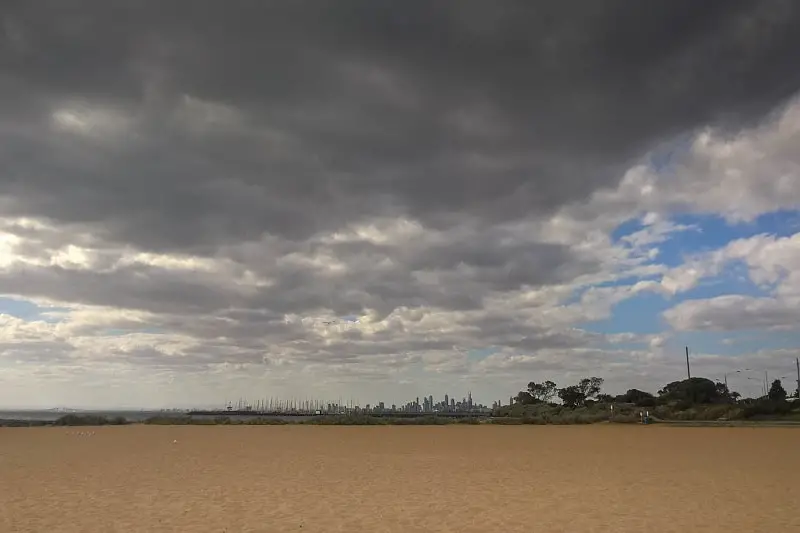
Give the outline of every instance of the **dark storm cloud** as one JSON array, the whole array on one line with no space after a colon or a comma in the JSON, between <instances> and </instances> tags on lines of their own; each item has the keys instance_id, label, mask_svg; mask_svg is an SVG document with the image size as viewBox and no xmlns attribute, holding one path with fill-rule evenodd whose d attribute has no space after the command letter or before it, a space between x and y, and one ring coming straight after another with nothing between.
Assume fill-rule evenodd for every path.
<instances>
[{"instance_id":1,"label":"dark storm cloud","mask_svg":"<svg viewBox=\"0 0 800 533\"><path fill-rule=\"evenodd\" d=\"M314 247L314 251L323 251L338 259L346 259L346 271L323 276L314 268L292 264L264 269L276 278L276 282L248 300L247 307L267 306L274 311L290 312L317 307L330 307L339 316L360 313L364 308L374 309L381 319L398 307L430 306L453 310L472 310L483 308L483 295L496 291L516 290L525 285L538 286L571 280L577 275L596 270L599 264L579 257L563 246L540 243L524 243L500 244L501 232L493 231L474 234L468 239L454 237L440 244L426 245L409 244L393 246L376 245L364 242ZM389 266L375 267L385 260L390 261Z\"/></svg>"},{"instance_id":2,"label":"dark storm cloud","mask_svg":"<svg viewBox=\"0 0 800 533\"><path fill-rule=\"evenodd\" d=\"M220 243L259 237L264 231L299 239L366 215L407 212L440 227L468 217L494 222L547 211L614 183L631 160L661 140L711 122L733 128L757 119L800 87L796 53L800 46L800 5L793 1L509 2L344 1L340 2L104 2L5 2L0 51L0 105L5 123L0 129L0 191L8 214L47 215L60 222L88 222L109 239L157 249L189 249L209 253ZM135 118L118 137L100 132L95 140L52 130L49 114L67 105L109 109ZM180 120L184 96L232 107L241 113L241 124L191 133ZM522 263L519 272L543 265Z\"/></svg>"},{"instance_id":3,"label":"dark storm cloud","mask_svg":"<svg viewBox=\"0 0 800 533\"><path fill-rule=\"evenodd\" d=\"M600 265L577 255L561 245L512 241L507 232L497 229L465 234L444 232L436 244L414 239L407 244L379 245L363 241L346 243L294 243L273 239L254 253L248 250L249 246L222 249L220 255L236 261L220 263L215 271L176 270L140 263L125 264L123 251L111 249L90 252L91 268L78 269L49 265L51 255L61 253L69 234L54 228L34 229L5 225L4 231L24 238L14 250L37 264L18 264L0 273L0 292L94 305L114 306L182 316L181 320L208 314L220 317L243 328L238 333L245 337L250 323L282 323L284 313L317 313L326 308L338 316L360 314L366 309L373 309L381 319L399 307L435 307L452 310L474 310L483 308L483 296L495 292L565 282L578 275L597 271ZM267 286L241 288L235 282L245 270L271 282ZM328 271L302 259L315 257L331 258L345 268ZM81 236L85 246L98 246L98 241ZM212 323L202 327L215 330ZM286 331L282 325L274 333ZM286 259L292 257L300 258L299 262Z\"/></svg>"},{"instance_id":4,"label":"dark storm cloud","mask_svg":"<svg viewBox=\"0 0 800 533\"><path fill-rule=\"evenodd\" d=\"M190 279L183 273L139 266L124 267L111 272L100 272L52 267L24 266L9 270L0 275L0 294L19 294L29 297L43 297L67 302L145 310L158 313L211 313L228 308L235 295L207 279L198 278Z\"/></svg>"}]
</instances>

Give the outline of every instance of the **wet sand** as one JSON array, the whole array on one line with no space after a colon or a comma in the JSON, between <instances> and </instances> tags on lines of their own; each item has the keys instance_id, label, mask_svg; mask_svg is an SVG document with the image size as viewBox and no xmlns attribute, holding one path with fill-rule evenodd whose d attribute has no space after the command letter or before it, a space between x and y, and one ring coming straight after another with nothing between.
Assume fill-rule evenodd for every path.
<instances>
[{"instance_id":1,"label":"wet sand","mask_svg":"<svg viewBox=\"0 0 800 533\"><path fill-rule=\"evenodd\" d=\"M458 532L605 532L626 533L800 531L798 475L800 471L800 430L791 428L683 428L606 426L285 427L273 426L141 426L90 428L0 428L0 531L7 532L349 532Z\"/></svg>"}]
</instances>

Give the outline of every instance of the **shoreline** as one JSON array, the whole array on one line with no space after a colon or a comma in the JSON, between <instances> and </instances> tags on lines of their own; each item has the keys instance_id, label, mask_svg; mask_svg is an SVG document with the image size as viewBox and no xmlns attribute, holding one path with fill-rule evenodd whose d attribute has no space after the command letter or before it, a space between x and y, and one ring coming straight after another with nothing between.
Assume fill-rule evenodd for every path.
<instances>
[{"instance_id":1,"label":"shoreline","mask_svg":"<svg viewBox=\"0 0 800 533\"><path fill-rule=\"evenodd\" d=\"M317 416L304 419L290 419L278 417L240 417L234 416L207 418L200 418L188 416L178 416L152 417L140 420L129 420L122 417L109 418L93 416L68 415L54 420L0 419L0 428L25 427L89 427L143 425L174 426L216 426L220 425L243 426L299 426L306 425L329 426L436 426L480 425L501 426L538 425L561 426L614 425L626 426L631 425L646 425L684 427L791 427L800 428L800 421L775 419L769 420L677 420L657 419L645 424L632 419L582 421L565 419L553 421L510 417L493 417L489 416L465 418L439 417L435 416L414 418L359 416Z\"/></svg>"}]
</instances>

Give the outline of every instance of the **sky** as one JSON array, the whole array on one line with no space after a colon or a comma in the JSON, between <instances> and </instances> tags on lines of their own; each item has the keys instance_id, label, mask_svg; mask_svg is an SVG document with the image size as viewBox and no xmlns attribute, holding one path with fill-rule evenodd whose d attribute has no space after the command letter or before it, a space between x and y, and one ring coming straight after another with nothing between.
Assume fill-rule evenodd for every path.
<instances>
[{"instance_id":1,"label":"sky","mask_svg":"<svg viewBox=\"0 0 800 533\"><path fill-rule=\"evenodd\" d=\"M693 374L723 380L746 396L759 395L764 372L793 389L800 338L800 76L798 66L800 4L792 0L726 1L420 1L260 2L195 0L188 11L182 2L6 1L0 17L0 394L0 407L219 407L229 400L271 397L399 403L428 394L505 402L530 381L552 380L564 387L590 375L605 378L605 391L615 395L633 387L653 392L686 375L684 347L689 345Z\"/></svg>"}]
</instances>

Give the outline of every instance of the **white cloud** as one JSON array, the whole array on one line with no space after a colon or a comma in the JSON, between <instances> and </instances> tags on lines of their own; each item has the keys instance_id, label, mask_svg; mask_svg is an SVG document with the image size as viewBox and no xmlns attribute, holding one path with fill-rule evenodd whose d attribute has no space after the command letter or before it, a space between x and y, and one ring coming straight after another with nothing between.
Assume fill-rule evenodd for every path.
<instances>
[{"instance_id":1,"label":"white cloud","mask_svg":"<svg viewBox=\"0 0 800 533\"><path fill-rule=\"evenodd\" d=\"M724 247L697 258L694 264L702 266L681 266L662 279L662 284L672 293L689 290L702 279L715 275L732 262L741 262L746 266L749 279L768 292L770 296L756 297L732 294L709 299L691 300L683 302L665 312L664 316L674 328L682 330L708 330L731 331L746 329L796 329L800 323L800 273L800 233L787 237L779 238L774 236L764 235L733 241Z\"/></svg>"},{"instance_id":2,"label":"white cloud","mask_svg":"<svg viewBox=\"0 0 800 533\"><path fill-rule=\"evenodd\" d=\"M795 147L800 146L800 98L795 98L755 127L741 131L734 136L712 129L705 129L694 135L686 148L676 141L671 147L676 153L671 163L658 170L645 163L637 164L628 170L616 188L596 191L587 203L565 207L563 218L569 220L569 213L582 222L571 230L575 236L586 230L598 228L608 230L625 220L642 216L646 226L656 220L666 220L673 213L718 214L733 222L751 221L760 215L783 209L800 209L800 151Z\"/></svg>"},{"instance_id":3,"label":"white cloud","mask_svg":"<svg viewBox=\"0 0 800 533\"><path fill-rule=\"evenodd\" d=\"M53 111L51 118L53 127L59 130L76 134L98 141L128 133L135 119L120 110L108 107L98 107L84 102L74 102L65 105Z\"/></svg>"},{"instance_id":4,"label":"white cloud","mask_svg":"<svg viewBox=\"0 0 800 533\"><path fill-rule=\"evenodd\" d=\"M728 295L702 300L688 300L677 305L664 313L665 318L674 329L682 330L730 331L796 329L800 320L799 302L789 302L773 298L736 295Z\"/></svg>"}]
</instances>

